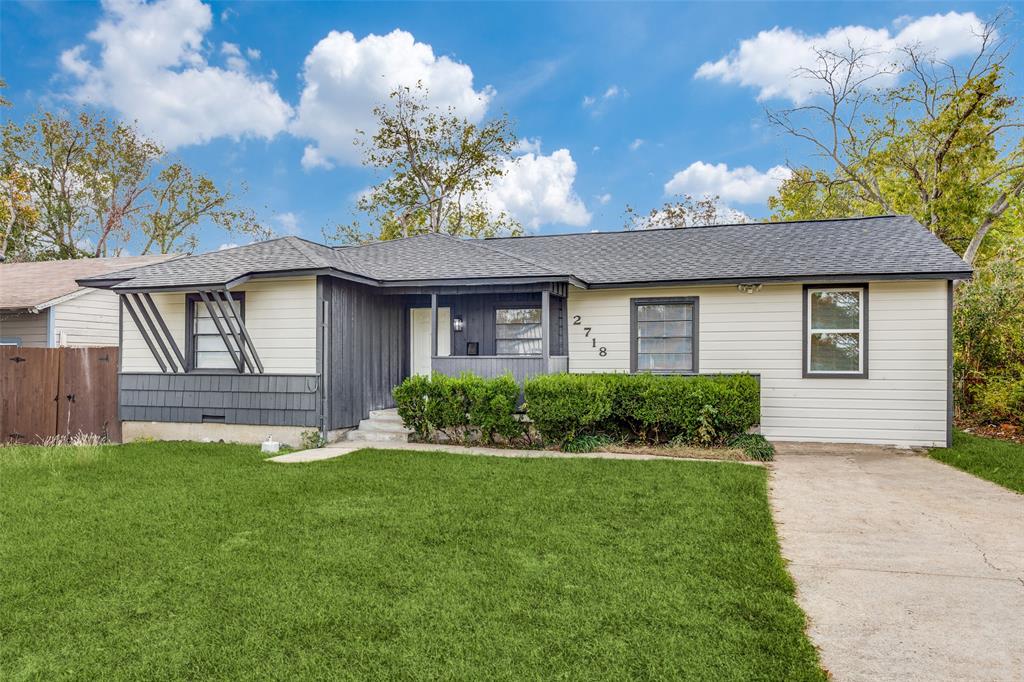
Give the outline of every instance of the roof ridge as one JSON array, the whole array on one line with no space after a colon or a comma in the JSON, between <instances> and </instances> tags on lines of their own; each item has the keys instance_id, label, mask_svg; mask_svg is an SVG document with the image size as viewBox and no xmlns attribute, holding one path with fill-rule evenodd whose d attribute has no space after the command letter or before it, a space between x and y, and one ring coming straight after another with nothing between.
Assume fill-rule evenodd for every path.
<instances>
[{"instance_id":1,"label":"roof ridge","mask_svg":"<svg viewBox=\"0 0 1024 682\"><path fill-rule=\"evenodd\" d=\"M589 235L599 235L656 232L680 230L709 229L725 227L786 225L805 223L817 223L868 220L883 218L914 218L907 214L880 214L878 215L828 218L770 221L761 221L722 223L710 225L697 225L681 227L662 227L642 229L603 230L592 230L585 232L572 232L545 234L533 234L499 237L484 237L481 241L509 241L519 239L529 239Z\"/></svg>"},{"instance_id":2,"label":"roof ridge","mask_svg":"<svg viewBox=\"0 0 1024 682\"><path fill-rule=\"evenodd\" d=\"M504 256L533 266L539 268L545 272L559 276L564 276L568 274L575 277L574 273L561 273L539 263L521 256L504 251L497 247L484 243L484 239L475 238L467 239L462 239L451 235L440 233L435 233L463 244L471 244L475 247L484 248L492 252L500 254Z\"/></svg>"},{"instance_id":3,"label":"roof ridge","mask_svg":"<svg viewBox=\"0 0 1024 682\"><path fill-rule=\"evenodd\" d=\"M306 245L314 242L309 242L300 237L293 235L287 235L281 238L287 243L296 251L311 261L313 265L323 268L333 266L318 254L311 251ZM330 248L323 245L317 245L326 248Z\"/></svg>"}]
</instances>

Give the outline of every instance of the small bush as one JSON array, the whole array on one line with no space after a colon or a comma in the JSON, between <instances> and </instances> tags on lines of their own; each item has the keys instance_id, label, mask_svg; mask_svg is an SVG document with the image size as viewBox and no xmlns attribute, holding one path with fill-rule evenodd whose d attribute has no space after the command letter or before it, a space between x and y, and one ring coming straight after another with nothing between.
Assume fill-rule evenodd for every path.
<instances>
[{"instance_id":1,"label":"small bush","mask_svg":"<svg viewBox=\"0 0 1024 682\"><path fill-rule=\"evenodd\" d=\"M408 428L413 429L421 440L431 440L438 431L444 433L448 440L455 442L468 441L476 432L484 443L492 444L498 436L509 442L523 435L523 426L516 415L520 389L511 375L488 379L465 373L457 378L435 373L432 377L417 376L409 377L392 391L398 412Z\"/></svg>"},{"instance_id":2,"label":"small bush","mask_svg":"<svg viewBox=\"0 0 1024 682\"><path fill-rule=\"evenodd\" d=\"M494 443L497 435L507 441L511 441L523 435L523 424L516 415L520 392L520 387L510 374L490 379L484 379L471 374L465 374L460 378L461 386L467 409L468 421L472 428L479 430L481 440L488 444Z\"/></svg>"},{"instance_id":3,"label":"small bush","mask_svg":"<svg viewBox=\"0 0 1024 682\"><path fill-rule=\"evenodd\" d=\"M429 377L415 375L407 378L392 391L397 410L406 427L413 430L420 439L426 439L434 432L427 417L427 400L431 390Z\"/></svg>"},{"instance_id":4,"label":"small bush","mask_svg":"<svg viewBox=\"0 0 1024 682\"><path fill-rule=\"evenodd\" d=\"M1024 425L1024 365L1018 371L989 377L988 382L975 388L973 392L975 403L975 415L982 420L990 422L1006 422Z\"/></svg>"},{"instance_id":5,"label":"small bush","mask_svg":"<svg viewBox=\"0 0 1024 682\"><path fill-rule=\"evenodd\" d=\"M555 443L561 446L575 439L577 435L591 433L612 414L612 403L609 383L604 375L567 374L555 374L538 376L525 381L524 390L528 416L539 434L546 442Z\"/></svg>"},{"instance_id":6,"label":"small bush","mask_svg":"<svg viewBox=\"0 0 1024 682\"><path fill-rule=\"evenodd\" d=\"M733 438L729 443L730 446L743 449L747 456L756 461L773 461L775 452L774 447L765 437L759 434L748 434L744 433Z\"/></svg>"},{"instance_id":7,"label":"small bush","mask_svg":"<svg viewBox=\"0 0 1024 682\"><path fill-rule=\"evenodd\" d=\"M301 449L314 449L322 447L326 444L326 440L318 429L309 429L301 432L300 435L300 445Z\"/></svg>"}]
</instances>

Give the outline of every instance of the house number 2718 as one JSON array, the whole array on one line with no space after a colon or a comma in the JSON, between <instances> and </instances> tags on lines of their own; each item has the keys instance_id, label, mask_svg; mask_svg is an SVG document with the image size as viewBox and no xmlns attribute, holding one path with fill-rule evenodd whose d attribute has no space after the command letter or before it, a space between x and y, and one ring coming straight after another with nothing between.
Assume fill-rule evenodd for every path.
<instances>
[{"instance_id":1,"label":"house number 2718","mask_svg":"<svg viewBox=\"0 0 1024 682\"><path fill-rule=\"evenodd\" d=\"M607 348L603 346L598 347L596 337L591 337L592 327L584 326L583 328L585 337L591 339L592 343L592 348L596 348L600 357L607 357ZM582 326L581 315L573 315L572 318L574 326Z\"/></svg>"}]
</instances>

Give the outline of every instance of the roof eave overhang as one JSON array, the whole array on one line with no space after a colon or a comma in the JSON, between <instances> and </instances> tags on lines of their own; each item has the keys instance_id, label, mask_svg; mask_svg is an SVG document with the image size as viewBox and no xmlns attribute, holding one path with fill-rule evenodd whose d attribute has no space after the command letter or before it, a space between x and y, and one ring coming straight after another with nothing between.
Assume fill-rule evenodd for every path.
<instances>
[{"instance_id":1,"label":"roof eave overhang","mask_svg":"<svg viewBox=\"0 0 1024 682\"><path fill-rule=\"evenodd\" d=\"M401 280L377 280L332 268L320 268L248 273L225 282L197 282L160 286L130 286L130 280L120 280L112 281L106 286L101 287L96 284L97 280L91 281L87 286L112 289L117 293L133 293L184 292L214 289L231 289L251 280L288 277L317 276L323 275L370 286L382 288L428 286L434 287L541 283L564 282L580 288L587 288L586 283L572 276L537 276L441 279Z\"/></svg>"},{"instance_id":2,"label":"roof eave overhang","mask_svg":"<svg viewBox=\"0 0 1024 682\"><path fill-rule=\"evenodd\" d=\"M974 271L950 271L946 272L888 273L856 273L809 275L715 278L695 279L673 279L593 283L589 284L590 289L629 288L652 286L700 286L715 285L787 283L791 282L822 283L861 281L914 280L967 280L972 278Z\"/></svg>"},{"instance_id":3,"label":"roof eave overhang","mask_svg":"<svg viewBox=\"0 0 1024 682\"><path fill-rule=\"evenodd\" d=\"M482 277L472 278L458 278L403 280L388 280L380 282L379 286L383 288L412 287L444 287L489 286L507 284L539 284L556 282L570 284L579 288L587 288L587 284L576 277L560 275L544 276L535 276Z\"/></svg>"},{"instance_id":4,"label":"roof eave overhang","mask_svg":"<svg viewBox=\"0 0 1024 682\"><path fill-rule=\"evenodd\" d=\"M13 314L38 314L44 309L36 306L5 306L0 308L0 314L8 315Z\"/></svg>"}]
</instances>

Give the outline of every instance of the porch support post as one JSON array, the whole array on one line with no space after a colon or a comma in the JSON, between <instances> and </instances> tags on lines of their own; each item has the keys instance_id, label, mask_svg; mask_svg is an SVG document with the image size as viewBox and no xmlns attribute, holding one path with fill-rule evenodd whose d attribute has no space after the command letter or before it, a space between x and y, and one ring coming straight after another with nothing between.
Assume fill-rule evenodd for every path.
<instances>
[{"instance_id":1,"label":"porch support post","mask_svg":"<svg viewBox=\"0 0 1024 682\"><path fill-rule=\"evenodd\" d=\"M550 293L546 288L541 294L541 310L542 344L543 370L547 374L550 364Z\"/></svg>"},{"instance_id":2,"label":"porch support post","mask_svg":"<svg viewBox=\"0 0 1024 682\"><path fill-rule=\"evenodd\" d=\"M431 359L438 355L438 297L436 293L431 293L431 318L430 337Z\"/></svg>"}]
</instances>

